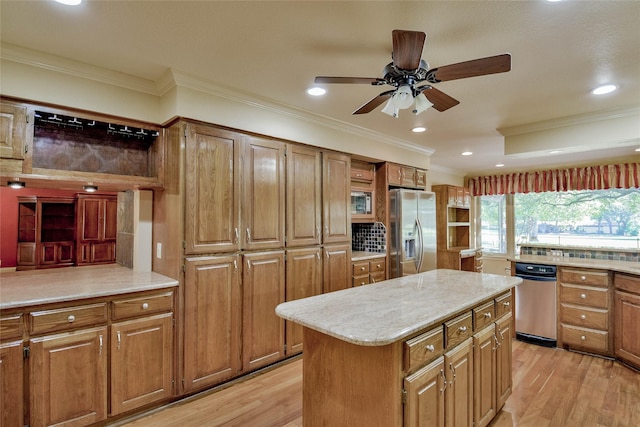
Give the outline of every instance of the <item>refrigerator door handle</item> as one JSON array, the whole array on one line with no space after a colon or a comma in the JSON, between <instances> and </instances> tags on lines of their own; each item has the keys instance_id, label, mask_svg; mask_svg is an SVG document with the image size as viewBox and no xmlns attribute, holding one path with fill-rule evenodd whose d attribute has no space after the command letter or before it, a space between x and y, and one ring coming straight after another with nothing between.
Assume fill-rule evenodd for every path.
<instances>
[{"instance_id":1,"label":"refrigerator door handle","mask_svg":"<svg viewBox=\"0 0 640 427\"><path fill-rule=\"evenodd\" d=\"M421 222L419 218L416 218L416 222L418 229L418 245L419 249L417 271L420 274L423 261L424 247L424 239L422 226Z\"/></svg>"}]
</instances>

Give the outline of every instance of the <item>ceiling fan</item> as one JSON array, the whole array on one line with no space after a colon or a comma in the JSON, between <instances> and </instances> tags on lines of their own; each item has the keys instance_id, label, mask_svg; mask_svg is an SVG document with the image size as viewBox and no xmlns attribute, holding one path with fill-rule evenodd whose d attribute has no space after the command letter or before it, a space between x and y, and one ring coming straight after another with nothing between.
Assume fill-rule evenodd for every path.
<instances>
[{"instance_id":1,"label":"ceiling fan","mask_svg":"<svg viewBox=\"0 0 640 427\"><path fill-rule=\"evenodd\" d=\"M414 105L412 112L417 115L432 106L437 110L442 112L458 104L459 101L433 87L434 83L511 71L511 55L507 53L468 61L430 69L428 64L421 56L426 36L424 32L401 30L392 30L393 45L392 60L384 69L382 78L348 77L335 77L319 76L314 79L315 83L338 83L382 85L392 85L395 89L383 92L356 110L352 114L362 114L370 112L387 100L387 104L382 111L394 117L398 117L399 109L406 109ZM430 83L418 87L422 81Z\"/></svg>"}]
</instances>

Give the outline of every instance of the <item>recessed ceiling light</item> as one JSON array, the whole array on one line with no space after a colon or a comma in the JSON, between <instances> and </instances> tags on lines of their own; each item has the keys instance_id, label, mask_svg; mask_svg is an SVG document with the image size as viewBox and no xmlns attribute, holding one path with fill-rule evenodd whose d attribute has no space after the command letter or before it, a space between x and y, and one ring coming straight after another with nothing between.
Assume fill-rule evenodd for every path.
<instances>
[{"instance_id":1,"label":"recessed ceiling light","mask_svg":"<svg viewBox=\"0 0 640 427\"><path fill-rule=\"evenodd\" d=\"M465 156L469 156L473 154L473 152L469 151L464 151L466 152L462 152L461 155Z\"/></svg>"},{"instance_id":2,"label":"recessed ceiling light","mask_svg":"<svg viewBox=\"0 0 640 427\"><path fill-rule=\"evenodd\" d=\"M69 5L73 6L78 5L80 4L82 0L54 0L57 2L65 5Z\"/></svg>"},{"instance_id":3,"label":"recessed ceiling light","mask_svg":"<svg viewBox=\"0 0 640 427\"><path fill-rule=\"evenodd\" d=\"M498 164L497 164L494 166L500 168L505 166L503 165L505 164L500 163Z\"/></svg>"},{"instance_id":4,"label":"recessed ceiling light","mask_svg":"<svg viewBox=\"0 0 640 427\"><path fill-rule=\"evenodd\" d=\"M597 95L601 95L610 93L616 90L617 88L615 85L611 84L606 84L608 85L603 85L596 88L591 91L592 94Z\"/></svg>"},{"instance_id":5,"label":"recessed ceiling light","mask_svg":"<svg viewBox=\"0 0 640 427\"><path fill-rule=\"evenodd\" d=\"M640 146L639 148L637 148L633 151L640 152Z\"/></svg>"},{"instance_id":6,"label":"recessed ceiling light","mask_svg":"<svg viewBox=\"0 0 640 427\"><path fill-rule=\"evenodd\" d=\"M313 87L306 90L309 95L316 96L321 96L325 94L326 92L327 91L323 88L317 87Z\"/></svg>"},{"instance_id":7,"label":"recessed ceiling light","mask_svg":"<svg viewBox=\"0 0 640 427\"><path fill-rule=\"evenodd\" d=\"M417 133L425 132L427 129L426 127L418 126L419 127L414 127L412 130L412 132Z\"/></svg>"}]
</instances>

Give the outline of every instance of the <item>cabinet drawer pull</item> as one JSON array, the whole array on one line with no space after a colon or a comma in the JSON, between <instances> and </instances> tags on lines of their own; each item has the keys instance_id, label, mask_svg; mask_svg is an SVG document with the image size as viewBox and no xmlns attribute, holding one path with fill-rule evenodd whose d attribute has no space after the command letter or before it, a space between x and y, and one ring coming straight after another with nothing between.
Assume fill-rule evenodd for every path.
<instances>
[{"instance_id":1,"label":"cabinet drawer pull","mask_svg":"<svg viewBox=\"0 0 640 427\"><path fill-rule=\"evenodd\" d=\"M435 350L435 349L434 345L430 344L425 346L425 349L430 352L434 352Z\"/></svg>"},{"instance_id":2,"label":"cabinet drawer pull","mask_svg":"<svg viewBox=\"0 0 640 427\"><path fill-rule=\"evenodd\" d=\"M585 281L586 280L586 276L582 275L584 276L581 276L580 280L581 278L581 281Z\"/></svg>"},{"instance_id":3,"label":"cabinet drawer pull","mask_svg":"<svg viewBox=\"0 0 640 427\"><path fill-rule=\"evenodd\" d=\"M463 333L467 331L467 326L461 326L460 328L459 326L459 330L462 334Z\"/></svg>"},{"instance_id":4,"label":"cabinet drawer pull","mask_svg":"<svg viewBox=\"0 0 640 427\"><path fill-rule=\"evenodd\" d=\"M581 338L582 341L586 341L586 336L584 335L582 335Z\"/></svg>"},{"instance_id":5,"label":"cabinet drawer pull","mask_svg":"<svg viewBox=\"0 0 640 427\"><path fill-rule=\"evenodd\" d=\"M103 354L102 353L103 347L103 337L101 333L99 336L99 355Z\"/></svg>"},{"instance_id":6,"label":"cabinet drawer pull","mask_svg":"<svg viewBox=\"0 0 640 427\"><path fill-rule=\"evenodd\" d=\"M580 298L582 299L586 299L586 295L587 294L583 293L581 295L580 293Z\"/></svg>"},{"instance_id":7,"label":"cabinet drawer pull","mask_svg":"<svg viewBox=\"0 0 640 427\"><path fill-rule=\"evenodd\" d=\"M121 346L121 332L119 331L117 331L117 349L120 350Z\"/></svg>"},{"instance_id":8,"label":"cabinet drawer pull","mask_svg":"<svg viewBox=\"0 0 640 427\"><path fill-rule=\"evenodd\" d=\"M381 268L381 264L377 264L376 267L377 269Z\"/></svg>"},{"instance_id":9,"label":"cabinet drawer pull","mask_svg":"<svg viewBox=\"0 0 640 427\"><path fill-rule=\"evenodd\" d=\"M360 267L363 272L365 269L365 267Z\"/></svg>"},{"instance_id":10,"label":"cabinet drawer pull","mask_svg":"<svg viewBox=\"0 0 640 427\"><path fill-rule=\"evenodd\" d=\"M149 308L149 304L146 302L142 304L142 308L143 310L147 310Z\"/></svg>"},{"instance_id":11,"label":"cabinet drawer pull","mask_svg":"<svg viewBox=\"0 0 640 427\"><path fill-rule=\"evenodd\" d=\"M447 387L447 382L445 374L444 369L440 369L442 370L440 371L443 381L443 387L444 388L440 389L441 394L443 394L445 391Z\"/></svg>"},{"instance_id":12,"label":"cabinet drawer pull","mask_svg":"<svg viewBox=\"0 0 640 427\"><path fill-rule=\"evenodd\" d=\"M488 319L491 319L492 316L490 312L486 312L485 314L484 312L484 317Z\"/></svg>"},{"instance_id":13,"label":"cabinet drawer pull","mask_svg":"<svg viewBox=\"0 0 640 427\"><path fill-rule=\"evenodd\" d=\"M366 284L364 281L360 283L361 286Z\"/></svg>"},{"instance_id":14,"label":"cabinet drawer pull","mask_svg":"<svg viewBox=\"0 0 640 427\"><path fill-rule=\"evenodd\" d=\"M508 301L504 302L503 301L503 306L507 307L510 306L510 302Z\"/></svg>"},{"instance_id":15,"label":"cabinet drawer pull","mask_svg":"<svg viewBox=\"0 0 640 427\"><path fill-rule=\"evenodd\" d=\"M583 320L585 320L587 316L583 314L579 317Z\"/></svg>"},{"instance_id":16,"label":"cabinet drawer pull","mask_svg":"<svg viewBox=\"0 0 640 427\"><path fill-rule=\"evenodd\" d=\"M74 315L70 315L67 317L67 321L70 323L73 323L75 320L76 319Z\"/></svg>"}]
</instances>

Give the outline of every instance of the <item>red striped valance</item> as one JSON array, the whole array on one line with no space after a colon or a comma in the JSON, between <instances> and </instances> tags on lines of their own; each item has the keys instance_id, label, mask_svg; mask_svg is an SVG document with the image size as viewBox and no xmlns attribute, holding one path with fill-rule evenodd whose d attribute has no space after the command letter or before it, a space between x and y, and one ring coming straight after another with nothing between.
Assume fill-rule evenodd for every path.
<instances>
[{"instance_id":1,"label":"red striped valance","mask_svg":"<svg viewBox=\"0 0 640 427\"><path fill-rule=\"evenodd\" d=\"M629 163L625 164L581 167L558 170L537 171L488 176L472 177L467 179L467 185L474 196L520 193L558 191L585 190L596 190L614 188L640 188L640 163Z\"/></svg>"}]
</instances>

